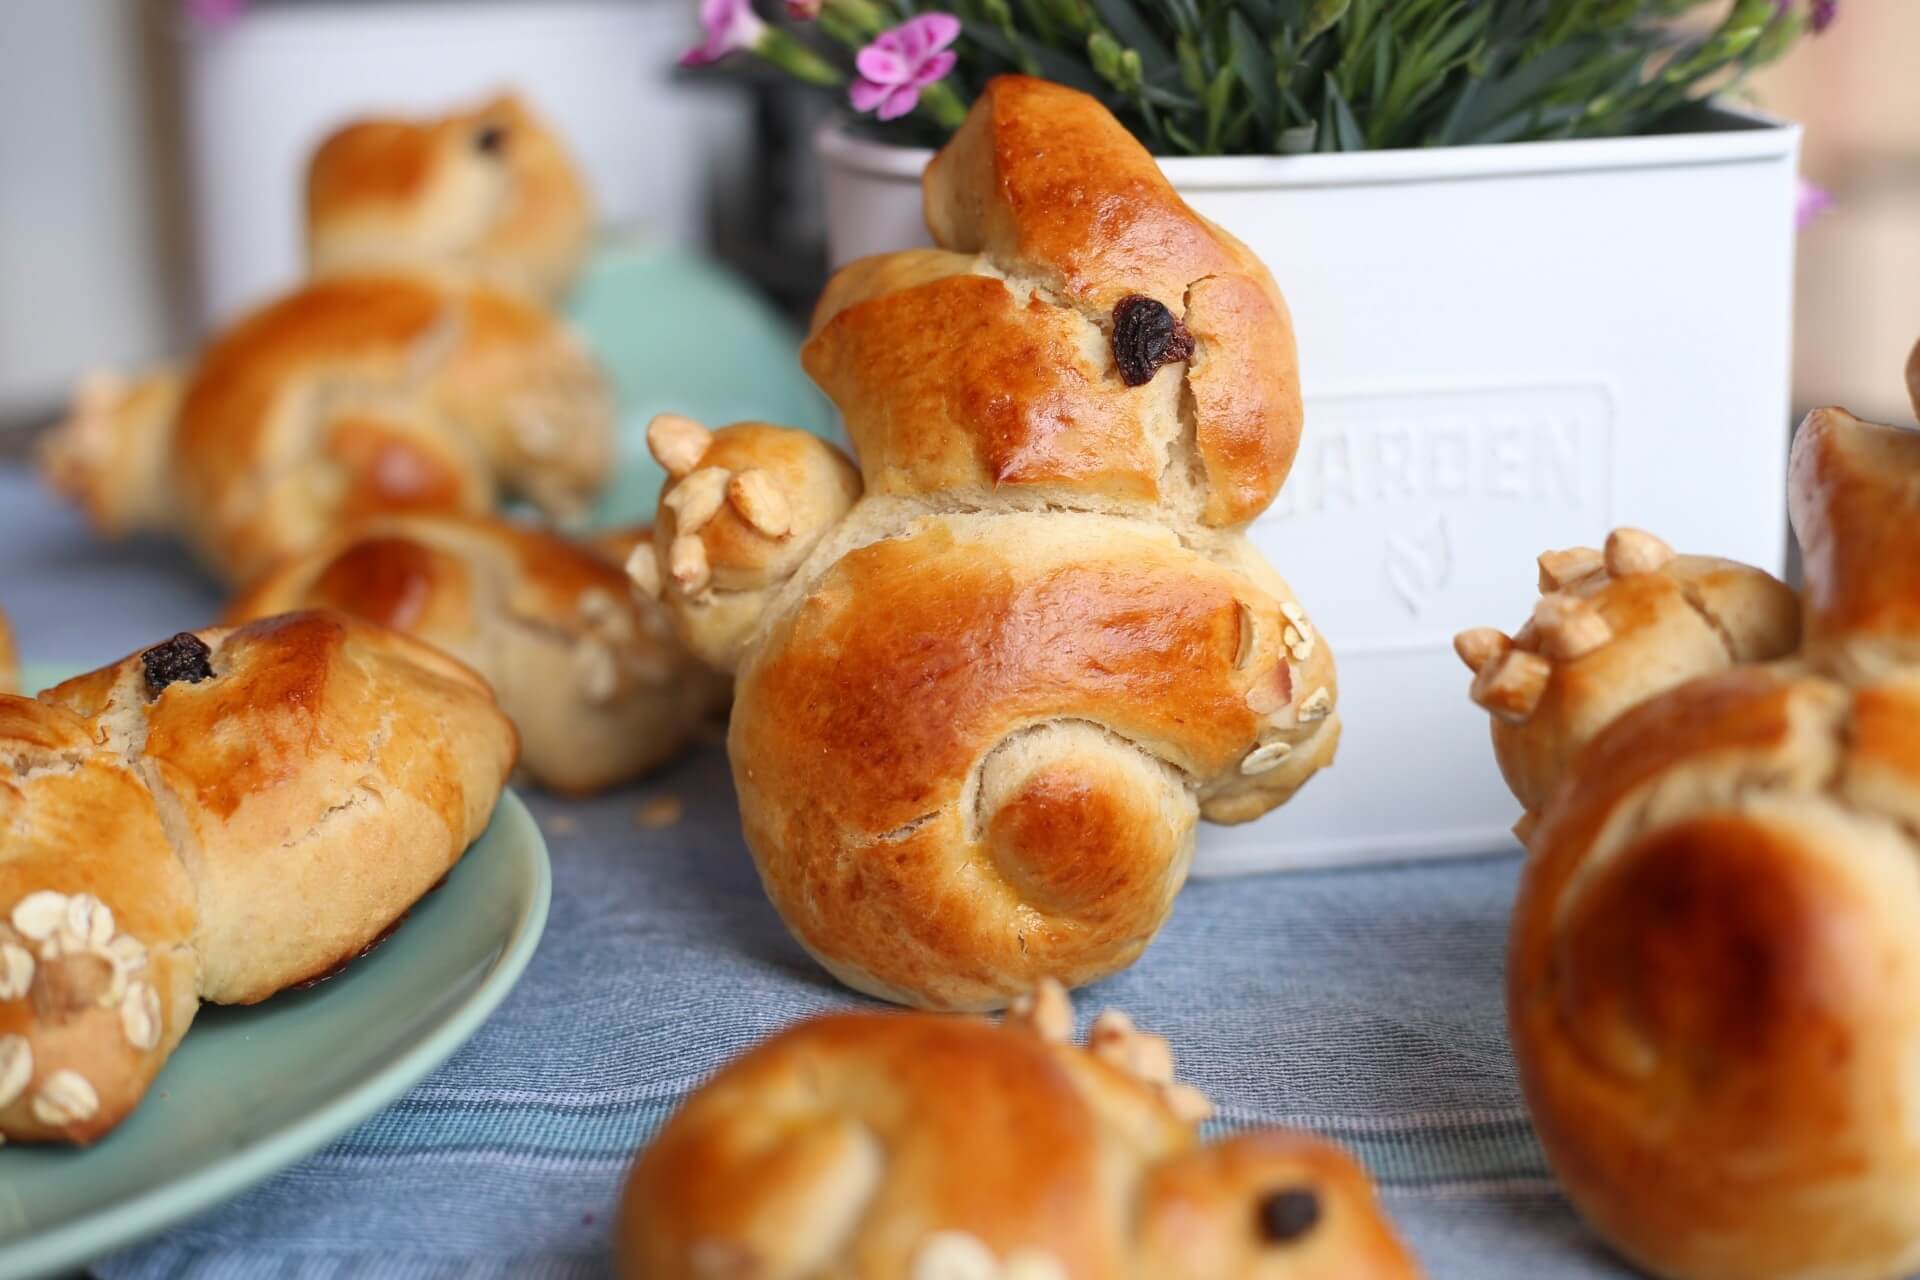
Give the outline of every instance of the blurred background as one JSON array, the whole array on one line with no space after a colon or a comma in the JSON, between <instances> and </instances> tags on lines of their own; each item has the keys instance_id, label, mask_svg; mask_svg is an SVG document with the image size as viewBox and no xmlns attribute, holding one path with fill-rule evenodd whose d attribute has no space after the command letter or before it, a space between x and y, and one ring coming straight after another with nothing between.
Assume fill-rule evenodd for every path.
<instances>
[{"instance_id":1,"label":"blurred background","mask_svg":"<svg viewBox=\"0 0 1920 1280\"><path fill-rule=\"evenodd\" d=\"M532 0L453 3L299 0L255 4L244 21L206 26L169 0L0 0L0 440L13 442L55 414L75 376L90 368L134 366L185 351L214 323L296 277L300 167L315 140L341 118L382 109L431 109L511 83L525 88L582 156L615 237L708 251L735 269L781 315L801 315L823 275L821 195L810 139L821 118L815 99L777 81L679 73L673 60L696 34L692 0ZM1806 124L1805 171L1834 201L1800 238L1794 399L1799 409L1833 401L1888 420L1904 416L1896 371L1920 327L1920 83L1911 59L1920 42L1920 5L1904 0L1852 0L1839 22L1751 86L1760 107Z\"/></svg>"}]
</instances>

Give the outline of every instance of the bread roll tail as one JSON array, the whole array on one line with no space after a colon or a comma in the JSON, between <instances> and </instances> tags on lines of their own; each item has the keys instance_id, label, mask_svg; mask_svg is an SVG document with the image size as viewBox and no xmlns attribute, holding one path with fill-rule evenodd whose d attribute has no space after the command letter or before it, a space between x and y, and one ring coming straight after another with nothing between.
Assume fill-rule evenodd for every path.
<instances>
[{"instance_id":1,"label":"bread roll tail","mask_svg":"<svg viewBox=\"0 0 1920 1280\"><path fill-rule=\"evenodd\" d=\"M172 366L157 366L130 380L105 370L85 376L75 388L66 418L49 433L40 450L40 469L48 485L81 508L101 535L118 538L137 532L167 530L176 524L167 462L183 386L180 373Z\"/></svg>"}]
</instances>

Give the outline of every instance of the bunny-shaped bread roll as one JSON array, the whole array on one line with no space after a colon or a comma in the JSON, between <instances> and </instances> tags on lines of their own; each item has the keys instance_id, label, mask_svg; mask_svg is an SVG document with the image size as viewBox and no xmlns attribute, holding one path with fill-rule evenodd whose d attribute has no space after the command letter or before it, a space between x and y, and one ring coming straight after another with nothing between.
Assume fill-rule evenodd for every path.
<instances>
[{"instance_id":1,"label":"bunny-shaped bread roll","mask_svg":"<svg viewBox=\"0 0 1920 1280\"><path fill-rule=\"evenodd\" d=\"M338 614L298 614L180 636L30 699L0 695L0 1138L90 1143L129 1115L189 1025L200 1000L245 1004L329 972L371 945L445 874L486 824L515 753L514 733L478 677L426 645Z\"/></svg>"},{"instance_id":2,"label":"bunny-shaped bread roll","mask_svg":"<svg viewBox=\"0 0 1920 1280\"><path fill-rule=\"evenodd\" d=\"M1668 1280L1885 1280L1920 1268L1920 1079L1913 1070L1920 1029L1913 993L1920 980L1920 479L1920 432L1869 425L1833 408L1813 413L1797 433L1790 470L1789 508L1805 554L1805 646L1793 661L1728 669L1681 685L1630 710L1580 752L1542 815L1516 905L1508 965L1510 1030L1524 1092L1551 1164L1588 1220L1633 1261Z\"/></svg>"},{"instance_id":3,"label":"bunny-shaped bread roll","mask_svg":"<svg viewBox=\"0 0 1920 1280\"><path fill-rule=\"evenodd\" d=\"M328 137L311 158L306 182L307 248L313 272L420 265L450 267L554 301L574 280L590 242L593 214L586 186L561 141L518 95L506 94L473 108L432 119L376 119L349 124Z\"/></svg>"},{"instance_id":4,"label":"bunny-shaped bread roll","mask_svg":"<svg viewBox=\"0 0 1920 1280\"><path fill-rule=\"evenodd\" d=\"M299 609L335 608L411 634L464 661L489 682L520 734L522 763L536 780L558 790L583 794L630 780L668 760L724 700L725 682L690 656L673 636L657 603L636 598L618 564L562 537L497 518L383 515L350 524L256 580L229 605L225 620L235 623Z\"/></svg>"},{"instance_id":5,"label":"bunny-shaped bread roll","mask_svg":"<svg viewBox=\"0 0 1920 1280\"><path fill-rule=\"evenodd\" d=\"M998 1027L974 1018L864 1013L820 1017L789 1029L741 1056L700 1089L639 1156L622 1197L616 1241L620 1273L631 1280L691 1280L711 1276L842 1277L846 1280L1413 1280L1417 1267L1381 1213L1365 1172L1341 1150L1300 1133L1261 1129L1205 1145L1195 1138L1206 1101L1175 1082L1169 1045L1112 1011L1095 1020L1086 1048L1072 1043L1072 1011L1061 988L1048 985Z\"/></svg>"},{"instance_id":6,"label":"bunny-shaped bread roll","mask_svg":"<svg viewBox=\"0 0 1920 1280\"><path fill-rule=\"evenodd\" d=\"M935 1009L992 1009L1049 976L1077 986L1132 963L1162 923L1189 867L1196 820L1243 821L1270 811L1331 760L1338 737L1333 659L1297 599L1242 535L1285 478L1301 424L1293 344L1284 305L1263 266L1182 203L1141 146L1091 97L1048 83L1011 76L993 81L925 177L930 224L946 248L862 260L829 283L801 358L845 413L865 484L830 447L801 433L747 423L712 433L682 418L657 420L648 440L669 474L653 554L634 558L635 581L662 596L691 648L739 671L729 745L746 836L773 902L801 942L844 983L885 998Z\"/></svg>"},{"instance_id":7,"label":"bunny-shaped bread roll","mask_svg":"<svg viewBox=\"0 0 1920 1280\"><path fill-rule=\"evenodd\" d=\"M244 581L283 557L305 549L344 520L383 512L485 514L507 493L523 494L556 518L579 517L603 481L612 456L613 406L602 374L587 350L546 310L510 292L429 272L338 276L317 280L240 320L209 346L185 374L161 373L129 385L104 374L82 384L69 419L47 438L42 465L50 484L77 502L109 537L148 529L185 536L208 566L228 581Z\"/></svg>"}]
</instances>

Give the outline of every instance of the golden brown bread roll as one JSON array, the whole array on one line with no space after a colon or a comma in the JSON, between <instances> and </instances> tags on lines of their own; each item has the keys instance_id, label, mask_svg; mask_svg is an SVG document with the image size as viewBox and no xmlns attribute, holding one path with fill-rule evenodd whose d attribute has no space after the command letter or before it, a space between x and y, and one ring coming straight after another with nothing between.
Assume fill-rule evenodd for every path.
<instances>
[{"instance_id":1,"label":"golden brown bread roll","mask_svg":"<svg viewBox=\"0 0 1920 1280\"><path fill-rule=\"evenodd\" d=\"M1676 556L1664 542L1640 529L1620 528L1610 535L1604 550L1575 548L1543 554L1539 559L1541 596L1530 621L1511 636L1486 626L1460 633L1454 645L1475 676L1472 699L1490 713L1493 747L1503 775L1525 812L1515 828L1523 843L1581 748L1624 711L1689 679L1742 663L1776 659L1796 650L1799 639L1799 600L1790 588L1762 570L1712 557Z\"/></svg>"},{"instance_id":2,"label":"golden brown bread roll","mask_svg":"<svg viewBox=\"0 0 1920 1280\"><path fill-rule=\"evenodd\" d=\"M1920 1267L1920 1101L1911 1064L1920 1027L1911 994L1920 976L1920 843L1920 674L1912 670L1854 689L1788 668L1747 667L1699 679L1631 711L1595 741L1541 823L1516 907L1508 968L1510 1028L1525 1095L1553 1168L1592 1225L1641 1266L1673 1280L1883 1280Z\"/></svg>"},{"instance_id":3,"label":"golden brown bread roll","mask_svg":"<svg viewBox=\"0 0 1920 1280\"><path fill-rule=\"evenodd\" d=\"M630 780L668 760L724 699L725 683L681 648L657 603L636 598L618 564L561 537L499 519L439 516L385 516L354 522L257 579L230 604L225 621L236 623L299 609L335 608L408 633L457 657L487 679L520 734L522 763L536 780L553 789L582 794Z\"/></svg>"},{"instance_id":4,"label":"golden brown bread roll","mask_svg":"<svg viewBox=\"0 0 1920 1280\"><path fill-rule=\"evenodd\" d=\"M1269 1129L1202 1146L1195 1134L1205 1101L1173 1080L1166 1040L1135 1031L1122 1014L1096 1020L1088 1049L1072 1044L1072 1011L1056 986L1005 1025L921 1014L844 1014L805 1021L744 1054L697 1092L639 1157L623 1193L616 1244L620 1274L633 1280L687 1280L720 1275L858 1280L1410 1280L1418 1268L1383 1217L1364 1171L1339 1149L1305 1135Z\"/></svg>"},{"instance_id":5,"label":"golden brown bread roll","mask_svg":"<svg viewBox=\"0 0 1920 1280\"><path fill-rule=\"evenodd\" d=\"M1516 905L1508 965L1510 1030L1525 1095L1550 1162L1588 1221L1634 1261L1668 1280L1888 1280L1920 1268L1920 1106L1913 1066L1920 1031L1911 996L1920 972L1920 648L1913 531L1920 508L1920 434L1863 424L1840 410L1819 410L1800 428L1790 474L1791 512L1805 552L1807 648L1793 663L1742 667L1690 681L1631 710L1592 740L1544 812Z\"/></svg>"},{"instance_id":6,"label":"golden brown bread roll","mask_svg":"<svg viewBox=\"0 0 1920 1280\"><path fill-rule=\"evenodd\" d=\"M587 350L546 310L515 295L448 276L396 273L317 280L243 318L209 346L189 372L159 374L128 386L106 376L83 383L69 420L49 435L42 467L50 483L84 508L101 532L113 536L144 529L178 532L222 578L241 582L353 517L391 512L485 514L503 493L524 495L558 519L579 516L602 482L612 455L612 406L605 380Z\"/></svg>"},{"instance_id":7,"label":"golden brown bread roll","mask_svg":"<svg viewBox=\"0 0 1920 1280\"><path fill-rule=\"evenodd\" d=\"M1806 627L1809 656L1847 675L1871 675L1920 663L1920 431L1865 423L1840 409L1826 408L1808 415L1796 436L1789 471L1789 508L1802 549L1806 581Z\"/></svg>"},{"instance_id":8,"label":"golden brown bread roll","mask_svg":"<svg viewBox=\"0 0 1920 1280\"><path fill-rule=\"evenodd\" d=\"M183 636L52 688L34 700L0 695L0 1137L88 1143L128 1115L190 1023L199 1000L248 1004L330 971L371 945L444 875L487 822L514 754L513 731L476 675L419 642L337 614L299 614Z\"/></svg>"},{"instance_id":9,"label":"golden brown bread roll","mask_svg":"<svg viewBox=\"0 0 1920 1280\"><path fill-rule=\"evenodd\" d=\"M1136 141L1089 96L1013 77L994 82L926 178L930 226L953 250L915 251L855 263L829 284L802 360L844 411L866 486L831 447L803 433L748 423L712 433L681 417L655 420L648 442L669 473L654 549L630 564L638 586L659 593L694 653L739 673L729 747L746 836L771 899L800 941L844 983L884 998L935 1009L993 1009L1047 977L1078 986L1132 963L1164 920L1191 860L1196 820L1245 821L1277 807L1332 758L1339 732L1333 658L1288 588L1242 536L1241 525L1273 496L1294 448L1300 414L1284 308L1260 265L1180 203ZM1117 214L1091 223L1041 196L1070 189ZM1259 302L1229 312L1208 309L1229 283ZM1198 403L1198 426L1181 427L1182 396ZM1131 315L1117 336L1110 312L1134 297Z\"/></svg>"},{"instance_id":10,"label":"golden brown bread roll","mask_svg":"<svg viewBox=\"0 0 1920 1280\"><path fill-rule=\"evenodd\" d=\"M1918 340L1910 353L1905 372L1907 386L1916 417L1920 417L1920 340Z\"/></svg>"},{"instance_id":11,"label":"golden brown bread roll","mask_svg":"<svg viewBox=\"0 0 1920 1280\"><path fill-rule=\"evenodd\" d=\"M378 119L352 123L329 136L310 159L306 187L308 255L315 273L374 267L425 265L456 268L552 300L564 293L576 276L590 243L593 215L585 184L561 141L518 95L506 94L473 108L433 119Z\"/></svg>"}]
</instances>

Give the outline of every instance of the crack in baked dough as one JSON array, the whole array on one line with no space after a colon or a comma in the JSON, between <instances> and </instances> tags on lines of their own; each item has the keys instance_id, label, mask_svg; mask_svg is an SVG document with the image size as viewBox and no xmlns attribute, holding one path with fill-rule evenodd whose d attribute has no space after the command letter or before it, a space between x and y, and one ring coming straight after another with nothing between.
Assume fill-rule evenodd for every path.
<instances>
[{"instance_id":1,"label":"crack in baked dough","mask_svg":"<svg viewBox=\"0 0 1920 1280\"><path fill-rule=\"evenodd\" d=\"M1709 606L1697 583L1689 581L1678 581L1683 600L1703 621L1718 639L1727 654L1730 661L1737 664L1742 660L1731 632Z\"/></svg>"}]
</instances>

